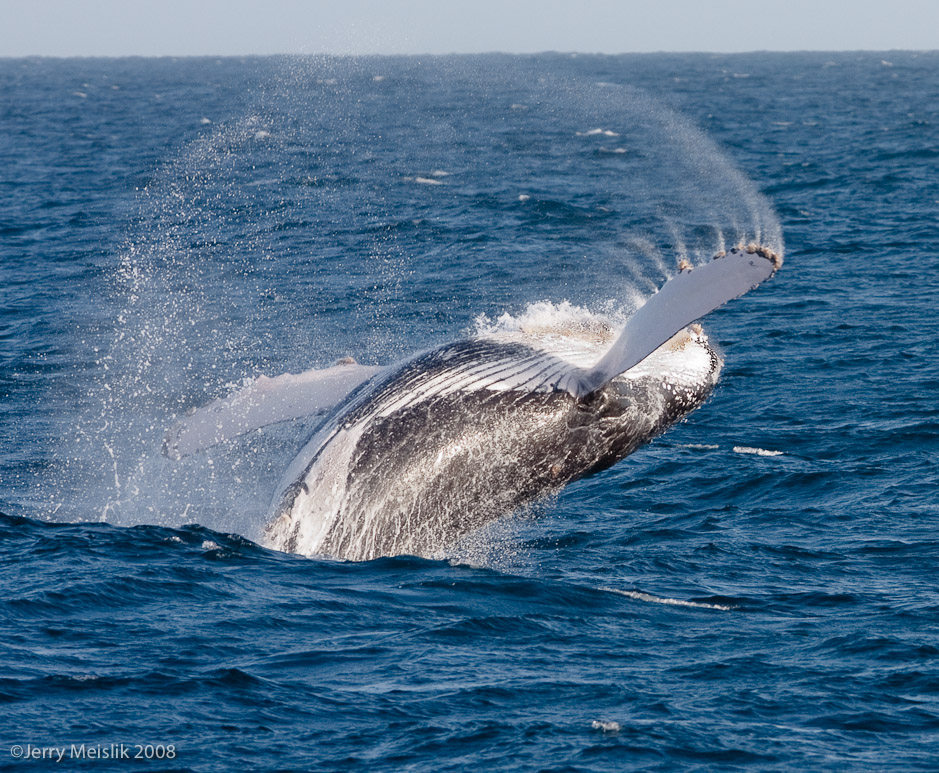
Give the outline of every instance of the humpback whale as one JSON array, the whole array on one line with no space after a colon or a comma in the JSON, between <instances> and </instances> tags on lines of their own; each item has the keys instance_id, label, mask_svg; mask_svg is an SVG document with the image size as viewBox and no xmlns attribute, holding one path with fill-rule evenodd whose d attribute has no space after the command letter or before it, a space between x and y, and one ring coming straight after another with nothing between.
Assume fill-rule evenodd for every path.
<instances>
[{"instance_id":1,"label":"humpback whale","mask_svg":"<svg viewBox=\"0 0 939 773\"><path fill-rule=\"evenodd\" d=\"M420 353L389 367L362 366L351 360L326 369L259 378L243 389L194 412L167 431L163 452L175 460L260 427L307 416L323 415L322 423L288 467L274 497L263 540L267 546L289 552L357 560L397 554L440 555L460 537L539 498L560 491L567 483L611 466L704 403L715 385L723 362L696 320L772 276L783 262L781 256L765 246L753 244L733 248L694 268L686 263L628 319L620 331L595 326L582 329L485 333Z\"/></svg>"}]
</instances>

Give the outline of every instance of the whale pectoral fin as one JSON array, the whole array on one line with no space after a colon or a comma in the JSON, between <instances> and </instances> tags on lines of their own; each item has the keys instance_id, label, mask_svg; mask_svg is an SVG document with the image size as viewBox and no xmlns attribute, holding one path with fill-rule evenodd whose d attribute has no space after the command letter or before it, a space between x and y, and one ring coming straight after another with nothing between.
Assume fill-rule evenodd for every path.
<instances>
[{"instance_id":1,"label":"whale pectoral fin","mask_svg":"<svg viewBox=\"0 0 939 773\"><path fill-rule=\"evenodd\" d=\"M615 377L636 365L683 328L727 302L744 294L772 276L782 264L782 257L766 247L751 244L718 254L707 263L693 268L683 264L679 273L671 278L631 316L613 345L593 369L580 371L579 378L570 373L563 387L579 398L587 395L602 387Z\"/></svg>"},{"instance_id":2,"label":"whale pectoral fin","mask_svg":"<svg viewBox=\"0 0 939 773\"><path fill-rule=\"evenodd\" d=\"M164 438L163 453L170 458L179 459L222 442L262 427L302 417L320 414L332 408L356 388L373 377L385 368L346 363L319 370L311 370L298 374L286 374L272 378L261 375L248 386L224 398L219 399L193 412L168 430Z\"/></svg>"}]
</instances>

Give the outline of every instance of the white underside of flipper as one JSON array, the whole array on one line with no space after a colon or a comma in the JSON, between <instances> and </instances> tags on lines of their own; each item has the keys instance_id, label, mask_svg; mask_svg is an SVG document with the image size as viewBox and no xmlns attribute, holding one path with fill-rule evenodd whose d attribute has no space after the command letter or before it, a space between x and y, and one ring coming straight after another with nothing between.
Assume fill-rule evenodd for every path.
<instances>
[{"instance_id":1,"label":"white underside of flipper","mask_svg":"<svg viewBox=\"0 0 939 773\"><path fill-rule=\"evenodd\" d=\"M168 430L164 440L163 453L171 458L178 459L265 426L324 413L340 403L355 389L385 369L381 367L364 366L353 363L344 363L325 369L314 369L298 374L285 374L272 378L261 375L247 386L231 395L213 402L193 412Z\"/></svg>"},{"instance_id":2,"label":"white underside of flipper","mask_svg":"<svg viewBox=\"0 0 939 773\"><path fill-rule=\"evenodd\" d=\"M710 262L694 268L687 266L669 280L630 317L617 339L599 362L583 375L583 379L576 387L575 396L582 396L602 387L616 376L634 367L683 328L731 300L744 294L772 276L782 264L782 257L765 247L748 244L714 256Z\"/></svg>"}]
</instances>

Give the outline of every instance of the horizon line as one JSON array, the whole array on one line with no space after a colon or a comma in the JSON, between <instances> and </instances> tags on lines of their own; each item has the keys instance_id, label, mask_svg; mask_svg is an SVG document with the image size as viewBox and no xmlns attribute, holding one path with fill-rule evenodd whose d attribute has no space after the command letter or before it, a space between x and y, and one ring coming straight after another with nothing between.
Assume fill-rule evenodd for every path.
<instances>
[{"instance_id":1,"label":"horizon line","mask_svg":"<svg viewBox=\"0 0 939 773\"><path fill-rule=\"evenodd\" d=\"M0 54L0 59L150 59L241 58L314 57L349 58L415 58L426 57L525 56L614 57L627 56L685 55L734 56L762 54L849 54L853 53L886 54L890 53L927 54L939 53L939 49L895 48L884 48L808 49L757 49L728 51L716 50L669 50L608 52L546 49L541 51L519 52L494 50L469 52L465 51L402 53L360 52L283 52L261 53L173 53L159 54L152 53L68 54L46 54L40 53L18 54Z\"/></svg>"}]
</instances>

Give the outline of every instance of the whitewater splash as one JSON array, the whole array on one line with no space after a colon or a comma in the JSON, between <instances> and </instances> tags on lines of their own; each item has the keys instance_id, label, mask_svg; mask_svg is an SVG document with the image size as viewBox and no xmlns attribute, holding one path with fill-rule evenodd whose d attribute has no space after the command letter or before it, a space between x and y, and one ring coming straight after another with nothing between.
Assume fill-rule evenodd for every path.
<instances>
[{"instance_id":1,"label":"whitewater splash","mask_svg":"<svg viewBox=\"0 0 939 773\"><path fill-rule=\"evenodd\" d=\"M68 465L43 491L58 519L177 525L192 521L258 538L282 468L283 448L299 448L319 420L301 420L215 448L171 466L158 453L168 418L237 389L263 373L300 372L353 354L364 363L388 363L467 329L517 330L549 341L557 332L545 315L561 315L583 363L668 276L682 259L694 265L737 242L759 239L781 253L781 236L771 208L714 144L686 121L632 88L547 75L529 64L489 66L485 61L437 60L431 69L406 60L375 74L369 61L302 59L288 61L273 85L259 92L247 118L207 114L199 136L159 170L139 197L113 288L126 299L74 444L61 453ZM454 88L475 96L455 106L447 96ZM417 177L444 184L414 184Z\"/></svg>"}]
</instances>

